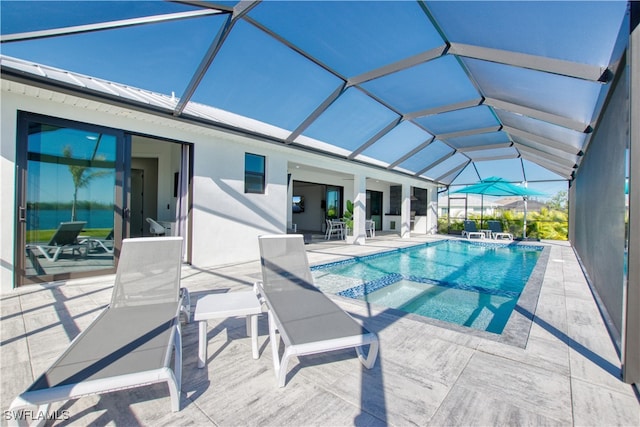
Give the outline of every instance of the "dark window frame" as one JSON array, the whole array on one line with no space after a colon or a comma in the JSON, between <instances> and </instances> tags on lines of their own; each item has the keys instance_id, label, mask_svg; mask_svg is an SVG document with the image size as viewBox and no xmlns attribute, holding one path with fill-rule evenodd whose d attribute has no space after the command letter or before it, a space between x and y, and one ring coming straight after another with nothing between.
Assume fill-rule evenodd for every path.
<instances>
[{"instance_id":1,"label":"dark window frame","mask_svg":"<svg viewBox=\"0 0 640 427\"><path fill-rule=\"evenodd\" d=\"M245 155L244 178L244 190L245 194L265 194L266 190L266 156L246 152ZM250 169L249 164L249 159L252 157L261 161L261 170L255 169ZM257 186L256 183L260 183Z\"/></svg>"}]
</instances>

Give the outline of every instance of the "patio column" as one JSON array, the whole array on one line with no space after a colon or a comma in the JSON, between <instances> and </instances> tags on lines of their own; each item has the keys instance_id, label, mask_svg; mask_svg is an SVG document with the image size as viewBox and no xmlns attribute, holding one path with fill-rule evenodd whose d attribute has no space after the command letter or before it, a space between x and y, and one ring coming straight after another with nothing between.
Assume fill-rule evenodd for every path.
<instances>
[{"instance_id":1,"label":"patio column","mask_svg":"<svg viewBox=\"0 0 640 427\"><path fill-rule=\"evenodd\" d=\"M437 188L427 189L427 234L437 234L438 222L437 211L437 207L438 197Z\"/></svg>"},{"instance_id":2,"label":"patio column","mask_svg":"<svg viewBox=\"0 0 640 427\"><path fill-rule=\"evenodd\" d=\"M353 219L353 244L365 244L366 236L365 224L366 216L366 176L362 175L354 175L354 195L353 202L354 206Z\"/></svg>"},{"instance_id":3,"label":"patio column","mask_svg":"<svg viewBox=\"0 0 640 427\"><path fill-rule=\"evenodd\" d=\"M407 184L402 184L402 194L401 217L401 238L410 238L411 222L411 199L410 201L411 193L411 186Z\"/></svg>"}]
</instances>

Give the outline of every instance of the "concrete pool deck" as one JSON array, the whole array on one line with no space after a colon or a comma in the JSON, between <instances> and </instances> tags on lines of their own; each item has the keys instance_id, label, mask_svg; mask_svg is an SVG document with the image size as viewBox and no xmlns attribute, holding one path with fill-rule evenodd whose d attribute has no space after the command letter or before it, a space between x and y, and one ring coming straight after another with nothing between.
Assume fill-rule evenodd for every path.
<instances>
[{"instance_id":1,"label":"concrete pool deck","mask_svg":"<svg viewBox=\"0 0 640 427\"><path fill-rule=\"evenodd\" d=\"M277 426L410 425L517 425L640 426L640 403L632 387L620 381L620 362L572 248L566 242L547 242L550 252L529 334L523 348L424 321L385 308L368 306L337 297L336 302L380 337L380 355L372 371L363 368L352 350L304 357L290 364L285 388L276 387L265 314L259 320L260 359L252 360L250 339L245 335L245 319L232 318L209 321L207 369L197 369L198 327L195 321L183 327L183 371L181 412L171 413L166 385L156 385L57 403L48 411L59 418L52 425L185 425L208 426L273 425ZM0 404L5 412L15 396L29 386L110 301L112 275L57 284L25 287L1 296L0 349ZM204 270L184 265L182 284L190 290L193 310L198 298L213 292L249 290L261 272L257 261ZM315 241L307 246L311 265L432 240L439 237L413 237L408 240L389 235L368 240L365 246L353 246L334 241ZM6 425L9 413L3 412L2 425Z\"/></svg>"}]
</instances>

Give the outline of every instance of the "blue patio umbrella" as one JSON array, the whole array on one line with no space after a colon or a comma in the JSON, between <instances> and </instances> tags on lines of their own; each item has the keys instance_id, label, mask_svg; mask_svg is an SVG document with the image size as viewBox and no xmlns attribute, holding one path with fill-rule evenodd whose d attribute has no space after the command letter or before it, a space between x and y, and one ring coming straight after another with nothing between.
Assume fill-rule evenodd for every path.
<instances>
[{"instance_id":1,"label":"blue patio umbrella","mask_svg":"<svg viewBox=\"0 0 640 427\"><path fill-rule=\"evenodd\" d=\"M475 194L497 196L519 196L523 197L524 205L524 215L523 238L526 238L527 201L528 196L544 196L547 194L532 190L526 187L513 184L499 177L493 177L487 178L476 183L453 192L451 193L458 193ZM481 206L481 218L483 208Z\"/></svg>"}]
</instances>

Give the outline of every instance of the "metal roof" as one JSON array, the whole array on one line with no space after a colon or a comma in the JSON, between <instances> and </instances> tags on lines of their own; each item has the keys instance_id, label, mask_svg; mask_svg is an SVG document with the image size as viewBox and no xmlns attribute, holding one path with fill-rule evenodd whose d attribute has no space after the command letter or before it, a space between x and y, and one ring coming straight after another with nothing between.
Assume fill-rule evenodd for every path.
<instances>
[{"instance_id":1,"label":"metal roof","mask_svg":"<svg viewBox=\"0 0 640 427\"><path fill-rule=\"evenodd\" d=\"M22 76L120 100L146 108L249 131L287 145L304 147L448 185L467 184L498 174L511 181L571 179L586 149L628 42L628 1L244 1L238 2L84 1L2 1L2 77Z\"/></svg>"}]
</instances>

